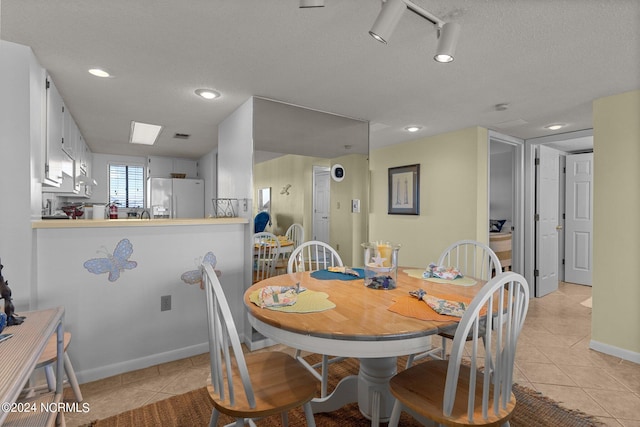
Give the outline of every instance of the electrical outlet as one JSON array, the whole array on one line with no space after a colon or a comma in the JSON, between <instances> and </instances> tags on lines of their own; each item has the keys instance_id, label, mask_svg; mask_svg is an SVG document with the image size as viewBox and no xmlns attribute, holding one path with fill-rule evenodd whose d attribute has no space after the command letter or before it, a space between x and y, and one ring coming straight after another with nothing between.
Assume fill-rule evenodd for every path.
<instances>
[{"instance_id":1,"label":"electrical outlet","mask_svg":"<svg viewBox=\"0 0 640 427\"><path fill-rule=\"evenodd\" d=\"M161 311L166 311L171 310L171 295L164 295L166 296L161 296Z\"/></svg>"}]
</instances>

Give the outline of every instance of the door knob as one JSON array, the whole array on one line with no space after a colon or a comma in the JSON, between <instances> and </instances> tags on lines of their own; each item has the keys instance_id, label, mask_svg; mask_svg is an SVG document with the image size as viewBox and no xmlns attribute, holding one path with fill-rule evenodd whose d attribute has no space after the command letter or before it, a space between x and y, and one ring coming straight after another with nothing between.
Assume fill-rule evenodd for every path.
<instances>
[{"instance_id":1,"label":"door knob","mask_svg":"<svg viewBox=\"0 0 640 427\"><path fill-rule=\"evenodd\" d=\"M556 230L562 230L563 228L563 226L561 225L557 225L556 228Z\"/></svg>"}]
</instances>

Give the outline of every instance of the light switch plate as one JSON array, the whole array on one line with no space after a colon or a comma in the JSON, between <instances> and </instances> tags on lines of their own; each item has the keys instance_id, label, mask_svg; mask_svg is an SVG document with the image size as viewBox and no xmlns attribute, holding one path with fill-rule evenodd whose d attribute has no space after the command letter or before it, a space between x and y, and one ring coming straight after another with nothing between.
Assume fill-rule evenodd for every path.
<instances>
[{"instance_id":1,"label":"light switch plate","mask_svg":"<svg viewBox=\"0 0 640 427\"><path fill-rule=\"evenodd\" d=\"M360 200L358 199L352 199L352 212L355 213L360 213Z\"/></svg>"}]
</instances>

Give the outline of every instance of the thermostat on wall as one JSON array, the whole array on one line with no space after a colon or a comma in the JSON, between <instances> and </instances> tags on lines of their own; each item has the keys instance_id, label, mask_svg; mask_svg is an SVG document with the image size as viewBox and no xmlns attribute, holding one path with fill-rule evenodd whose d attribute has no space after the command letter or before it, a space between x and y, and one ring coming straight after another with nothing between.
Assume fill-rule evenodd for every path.
<instances>
[{"instance_id":1,"label":"thermostat on wall","mask_svg":"<svg viewBox=\"0 0 640 427\"><path fill-rule=\"evenodd\" d=\"M334 181L339 182L343 180L345 175L345 171L342 165L338 164L334 164L331 169L331 176Z\"/></svg>"}]
</instances>

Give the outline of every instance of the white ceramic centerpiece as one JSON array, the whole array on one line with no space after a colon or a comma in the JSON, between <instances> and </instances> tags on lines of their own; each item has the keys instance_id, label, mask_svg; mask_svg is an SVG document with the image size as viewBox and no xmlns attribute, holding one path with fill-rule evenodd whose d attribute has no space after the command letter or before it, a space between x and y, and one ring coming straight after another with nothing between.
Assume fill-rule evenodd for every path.
<instances>
[{"instance_id":1,"label":"white ceramic centerpiece","mask_svg":"<svg viewBox=\"0 0 640 427\"><path fill-rule=\"evenodd\" d=\"M364 271L365 275L364 280L365 286L375 289L394 289L396 286L398 262L398 252L400 248L400 244L388 242L370 242L362 244L364 251Z\"/></svg>"}]
</instances>

